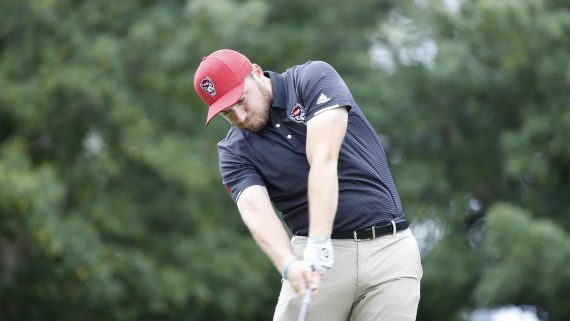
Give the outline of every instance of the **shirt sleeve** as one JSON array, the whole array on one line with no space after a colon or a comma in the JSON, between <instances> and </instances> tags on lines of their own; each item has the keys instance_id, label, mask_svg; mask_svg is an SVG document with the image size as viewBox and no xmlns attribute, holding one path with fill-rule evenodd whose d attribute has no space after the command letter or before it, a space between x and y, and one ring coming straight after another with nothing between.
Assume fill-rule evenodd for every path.
<instances>
[{"instance_id":1,"label":"shirt sleeve","mask_svg":"<svg viewBox=\"0 0 570 321\"><path fill-rule=\"evenodd\" d=\"M242 148L237 148L234 146L227 146L222 144L218 144L218 150L220 165L220 171L223 183L227 191L236 203L240 195L247 187L254 185L259 185L266 186L261 176L251 161L244 154Z\"/></svg>"},{"instance_id":2,"label":"shirt sleeve","mask_svg":"<svg viewBox=\"0 0 570 321\"><path fill-rule=\"evenodd\" d=\"M300 83L301 87L301 93L304 105L306 109L305 121L308 121L318 114L327 110L345 106L350 110L352 106L352 96L346 84L334 68L327 63L322 61L313 61L304 68Z\"/></svg>"}]
</instances>

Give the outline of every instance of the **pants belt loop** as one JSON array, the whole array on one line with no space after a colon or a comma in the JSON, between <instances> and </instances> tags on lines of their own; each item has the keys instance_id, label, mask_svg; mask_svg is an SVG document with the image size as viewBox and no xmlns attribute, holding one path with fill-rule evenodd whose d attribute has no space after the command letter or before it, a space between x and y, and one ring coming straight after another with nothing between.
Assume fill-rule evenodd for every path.
<instances>
[{"instance_id":1,"label":"pants belt loop","mask_svg":"<svg viewBox=\"0 0 570 321\"><path fill-rule=\"evenodd\" d=\"M395 220L394 218L392 221L391 219L392 228L393 226L392 236L395 236L397 231Z\"/></svg>"},{"instance_id":2,"label":"pants belt loop","mask_svg":"<svg viewBox=\"0 0 570 321\"><path fill-rule=\"evenodd\" d=\"M372 226L372 239L375 239L376 237L375 230L375 226Z\"/></svg>"}]
</instances>

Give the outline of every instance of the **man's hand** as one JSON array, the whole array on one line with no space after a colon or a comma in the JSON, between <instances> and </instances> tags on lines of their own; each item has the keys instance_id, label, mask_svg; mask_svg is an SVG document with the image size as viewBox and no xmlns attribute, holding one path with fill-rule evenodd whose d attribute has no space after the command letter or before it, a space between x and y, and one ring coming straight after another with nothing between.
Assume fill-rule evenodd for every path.
<instances>
[{"instance_id":1,"label":"man's hand","mask_svg":"<svg viewBox=\"0 0 570 321\"><path fill-rule=\"evenodd\" d=\"M322 274L332 268L334 261L334 256L333 247L329 236L309 236L307 244L304 253L303 260L312 266L314 270Z\"/></svg>"},{"instance_id":2,"label":"man's hand","mask_svg":"<svg viewBox=\"0 0 570 321\"><path fill-rule=\"evenodd\" d=\"M299 260L296 260L290 264L286 278L294 289L296 293L303 294L305 289L310 288L315 294L320 286L321 282L321 277L319 273L315 272L311 266L307 262Z\"/></svg>"}]
</instances>

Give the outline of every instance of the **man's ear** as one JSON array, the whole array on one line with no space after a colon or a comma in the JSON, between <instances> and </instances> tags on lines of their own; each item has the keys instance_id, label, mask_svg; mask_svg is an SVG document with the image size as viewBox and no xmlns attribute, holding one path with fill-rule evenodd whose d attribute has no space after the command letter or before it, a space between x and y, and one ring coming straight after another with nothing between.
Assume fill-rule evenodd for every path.
<instances>
[{"instance_id":1,"label":"man's ear","mask_svg":"<svg viewBox=\"0 0 570 321\"><path fill-rule=\"evenodd\" d=\"M252 64L252 72L256 77L260 77L263 76L263 72L262 68L258 65L256 64Z\"/></svg>"}]
</instances>

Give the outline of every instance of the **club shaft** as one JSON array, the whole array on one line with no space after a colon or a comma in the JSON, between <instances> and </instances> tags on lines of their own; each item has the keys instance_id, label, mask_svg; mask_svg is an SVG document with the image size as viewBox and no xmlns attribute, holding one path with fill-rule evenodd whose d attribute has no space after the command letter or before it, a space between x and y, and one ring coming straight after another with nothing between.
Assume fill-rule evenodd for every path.
<instances>
[{"instance_id":1,"label":"club shaft","mask_svg":"<svg viewBox=\"0 0 570 321\"><path fill-rule=\"evenodd\" d=\"M311 300L311 289L307 288L303 297L299 315L298 321L305 321L306 319L307 314L309 305Z\"/></svg>"}]
</instances>

